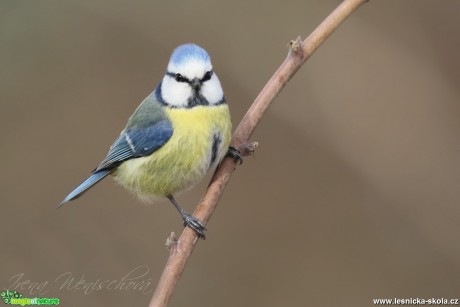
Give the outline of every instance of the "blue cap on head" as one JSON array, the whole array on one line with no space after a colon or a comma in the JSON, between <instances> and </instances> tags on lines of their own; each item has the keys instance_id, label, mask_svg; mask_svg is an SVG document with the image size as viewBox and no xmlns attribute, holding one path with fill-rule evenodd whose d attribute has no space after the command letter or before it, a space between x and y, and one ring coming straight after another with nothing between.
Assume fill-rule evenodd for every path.
<instances>
[{"instance_id":1,"label":"blue cap on head","mask_svg":"<svg viewBox=\"0 0 460 307\"><path fill-rule=\"evenodd\" d=\"M180 66L182 64L187 61L194 60L203 61L201 62L210 63L210 58L207 52L202 48L194 44L190 43L189 44L185 44L178 47L174 50L171 56L170 63L176 66Z\"/></svg>"}]
</instances>

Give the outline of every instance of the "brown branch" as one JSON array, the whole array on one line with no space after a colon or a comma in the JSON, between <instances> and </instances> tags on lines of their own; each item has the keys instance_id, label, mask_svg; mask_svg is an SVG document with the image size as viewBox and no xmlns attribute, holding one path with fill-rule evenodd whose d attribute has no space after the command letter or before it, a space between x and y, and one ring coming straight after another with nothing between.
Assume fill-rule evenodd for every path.
<instances>
[{"instance_id":1,"label":"brown branch","mask_svg":"<svg viewBox=\"0 0 460 307\"><path fill-rule=\"evenodd\" d=\"M246 153L249 152L254 144L245 145L268 107L274 99L303 64L313 53L334 31L339 25L359 7L369 0L345 0L302 42L299 38L291 42L288 56L270 79L257 97L236 129L231 144ZM177 283L198 240L196 233L187 226L178 240L171 236L168 241L168 247L170 251L170 255L149 306L160 307L167 306ZM215 172L209 184L205 195L193 214L196 217L206 224L211 216L236 166L232 158L226 158Z\"/></svg>"}]
</instances>

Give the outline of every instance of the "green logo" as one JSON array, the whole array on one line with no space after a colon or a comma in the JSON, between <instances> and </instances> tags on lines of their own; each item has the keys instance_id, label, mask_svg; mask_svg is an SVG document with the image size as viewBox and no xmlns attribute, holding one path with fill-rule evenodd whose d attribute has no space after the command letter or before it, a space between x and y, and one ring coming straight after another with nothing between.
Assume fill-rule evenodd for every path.
<instances>
[{"instance_id":1,"label":"green logo","mask_svg":"<svg viewBox=\"0 0 460 307\"><path fill-rule=\"evenodd\" d=\"M1 298L5 304L25 306L28 305L59 305L60 303L60 299L56 298L28 298L22 297L24 296L16 291L17 290L13 291L6 290L1 292Z\"/></svg>"}]
</instances>

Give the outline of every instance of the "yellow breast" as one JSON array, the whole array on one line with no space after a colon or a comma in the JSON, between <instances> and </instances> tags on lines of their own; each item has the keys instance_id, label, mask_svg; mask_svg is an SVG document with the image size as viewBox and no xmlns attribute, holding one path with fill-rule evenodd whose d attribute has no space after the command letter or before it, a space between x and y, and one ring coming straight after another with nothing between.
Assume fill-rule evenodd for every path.
<instances>
[{"instance_id":1,"label":"yellow breast","mask_svg":"<svg viewBox=\"0 0 460 307\"><path fill-rule=\"evenodd\" d=\"M120 183L141 196L164 196L171 195L191 187L203 177L208 170L216 166L226 154L230 140L231 132L231 125L229 112L227 104L222 104L217 106L197 106L191 109L179 108L166 108L166 113L171 120L174 132L169 141L163 146L149 156L129 160L120 165L114 174L116 178Z\"/></svg>"}]
</instances>

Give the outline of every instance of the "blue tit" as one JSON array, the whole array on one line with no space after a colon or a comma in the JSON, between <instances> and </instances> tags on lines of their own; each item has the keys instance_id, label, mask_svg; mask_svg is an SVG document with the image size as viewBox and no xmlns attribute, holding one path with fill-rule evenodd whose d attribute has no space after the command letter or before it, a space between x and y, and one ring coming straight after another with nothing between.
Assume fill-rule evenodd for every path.
<instances>
[{"instance_id":1,"label":"blue tit","mask_svg":"<svg viewBox=\"0 0 460 307\"><path fill-rule=\"evenodd\" d=\"M126 126L110 148L106 157L85 181L78 186L63 200L59 206L77 198L110 174L122 185L142 199L153 199L157 197L167 197L179 212L185 225L195 230L201 238L205 238L205 227L199 220L184 211L174 198L174 194L189 189L202 178L210 170L216 167L228 152L231 133L230 115L219 79L213 69L208 53L202 48L194 44L185 44L178 47L173 51L163 79L152 93L146 97L129 119ZM238 153L232 148L229 152L234 158Z\"/></svg>"}]
</instances>

